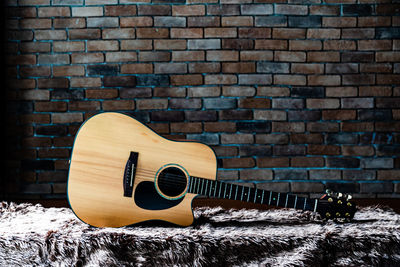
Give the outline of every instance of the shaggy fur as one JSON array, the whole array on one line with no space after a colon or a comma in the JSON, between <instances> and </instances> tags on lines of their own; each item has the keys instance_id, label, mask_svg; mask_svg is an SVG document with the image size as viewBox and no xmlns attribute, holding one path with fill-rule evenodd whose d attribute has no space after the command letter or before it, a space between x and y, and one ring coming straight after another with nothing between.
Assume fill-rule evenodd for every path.
<instances>
[{"instance_id":1,"label":"shaggy fur","mask_svg":"<svg viewBox=\"0 0 400 267\"><path fill-rule=\"evenodd\" d=\"M321 222L310 213L283 209L262 211L252 210L226 210L219 208L202 208L194 210L196 221L194 225L186 228L161 225L151 225L117 228L96 228L88 226L77 219L69 208L44 208L39 205L19 204L0 202L0 266L400 266L400 216L389 209L374 207L364 208L357 212L354 221L350 223Z\"/></svg>"}]
</instances>

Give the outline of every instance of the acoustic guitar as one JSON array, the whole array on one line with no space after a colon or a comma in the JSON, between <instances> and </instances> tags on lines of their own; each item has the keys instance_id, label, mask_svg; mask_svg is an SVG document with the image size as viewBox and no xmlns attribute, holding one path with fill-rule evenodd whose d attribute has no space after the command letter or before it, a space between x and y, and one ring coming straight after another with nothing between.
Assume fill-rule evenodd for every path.
<instances>
[{"instance_id":1,"label":"acoustic guitar","mask_svg":"<svg viewBox=\"0 0 400 267\"><path fill-rule=\"evenodd\" d=\"M138 121L121 113L108 112L96 115L85 121L80 128L75 138L70 164L68 182L68 201L73 211L80 220L96 227L120 227L153 220L160 220L183 226L187 226L193 223L192 200L199 195L208 197L230 199L281 207L313 211L328 219L352 219L357 207L349 200L349 196L329 193L318 199L313 199L290 194L274 192L216 180L217 164L215 153L209 146L198 142L186 141L174 141L161 137L152 130Z\"/></svg>"}]
</instances>

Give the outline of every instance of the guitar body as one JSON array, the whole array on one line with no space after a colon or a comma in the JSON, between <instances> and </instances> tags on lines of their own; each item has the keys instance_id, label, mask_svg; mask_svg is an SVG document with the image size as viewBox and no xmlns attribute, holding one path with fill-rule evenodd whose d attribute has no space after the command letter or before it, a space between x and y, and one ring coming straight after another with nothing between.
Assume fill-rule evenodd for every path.
<instances>
[{"instance_id":1,"label":"guitar body","mask_svg":"<svg viewBox=\"0 0 400 267\"><path fill-rule=\"evenodd\" d=\"M74 143L70 165L68 181L68 199L71 207L79 219L93 226L100 227L120 227L151 220L161 220L184 226L190 225L193 221L192 201L196 194L187 193L190 176L203 177L210 180L215 180L217 167L216 156L211 148L201 143L185 141L171 141L160 136L146 126L132 118L123 114L109 112L93 116L82 125L77 134ZM176 181L176 185L170 186L171 181ZM173 179L165 180L161 177L168 177Z\"/></svg>"}]
</instances>

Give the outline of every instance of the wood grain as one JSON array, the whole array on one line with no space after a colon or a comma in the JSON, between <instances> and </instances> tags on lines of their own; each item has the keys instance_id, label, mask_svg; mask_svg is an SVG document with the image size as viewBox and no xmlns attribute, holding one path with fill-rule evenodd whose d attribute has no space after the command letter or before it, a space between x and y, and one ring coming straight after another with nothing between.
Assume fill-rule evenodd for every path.
<instances>
[{"instance_id":1,"label":"wood grain","mask_svg":"<svg viewBox=\"0 0 400 267\"><path fill-rule=\"evenodd\" d=\"M129 116L112 112L95 115L84 123L79 130L75 139L69 172L68 185L68 197L70 205L76 215L83 221L93 226L100 227L119 227L149 220L161 220L184 226L190 225L193 221L192 205L191 204L195 194L186 194L183 201L178 205L166 210L146 210L136 206L133 198L123 196L123 178L125 166L131 151L139 153L136 176L135 178L133 192L140 181L154 181L156 172L166 164L177 164L181 166L192 176L202 177L214 180L216 179L216 157L211 148L201 143L193 142L171 141L160 136L144 125Z\"/></svg>"}]
</instances>

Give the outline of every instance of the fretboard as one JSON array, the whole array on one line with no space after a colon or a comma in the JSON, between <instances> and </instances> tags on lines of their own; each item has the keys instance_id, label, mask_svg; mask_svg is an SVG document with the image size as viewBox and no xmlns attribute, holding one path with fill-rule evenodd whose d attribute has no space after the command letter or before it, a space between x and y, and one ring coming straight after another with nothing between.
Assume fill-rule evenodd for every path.
<instances>
[{"instance_id":1,"label":"fretboard","mask_svg":"<svg viewBox=\"0 0 400 267\"><path fill-rule=\"evenodd\" d=\"M214 198L219 198L237 200L247 202L262 204L279 207L299 209L303 210L316 211L318 203L318 199L312 199L298 196L293 194L281 193L270 191L234 184L213 180L196 177L190 177L190 182L188 192Z\"/></svg>"}]
</instances>

